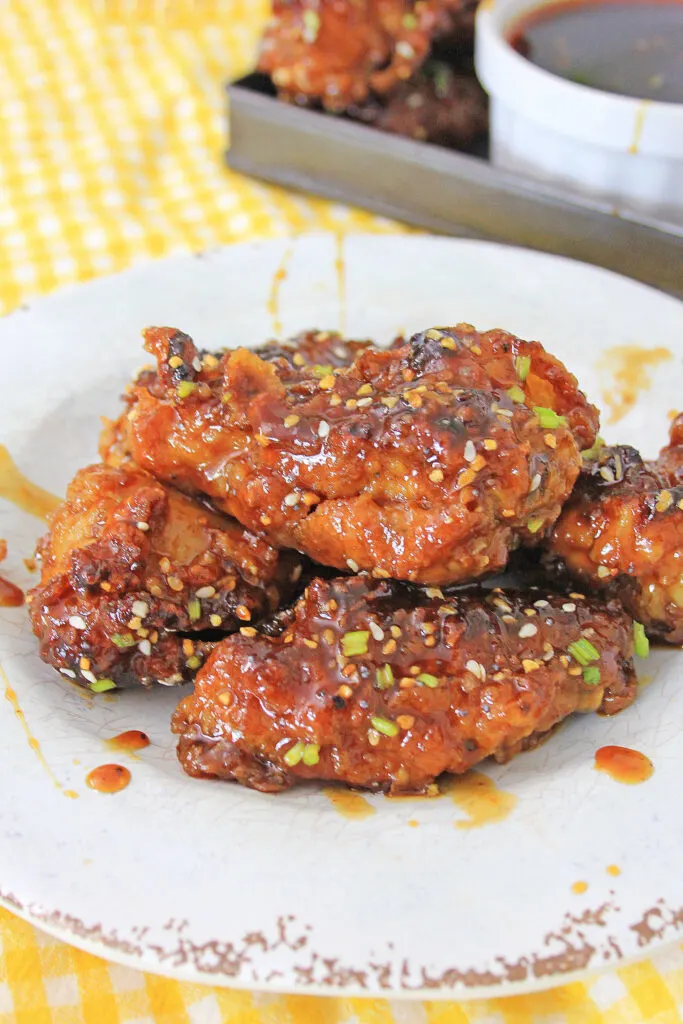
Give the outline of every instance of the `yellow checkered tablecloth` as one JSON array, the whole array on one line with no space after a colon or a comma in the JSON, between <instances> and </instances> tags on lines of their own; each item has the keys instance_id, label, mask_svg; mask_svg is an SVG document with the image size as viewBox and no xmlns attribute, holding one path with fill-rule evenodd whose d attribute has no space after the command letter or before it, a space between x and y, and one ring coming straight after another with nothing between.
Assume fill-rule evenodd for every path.
<instances>
[{"instance_id":1,"label":"yellow checkered tablecloth","mask_svg":"<svg viewBox=\"0 0 683 1024\"><path fill-rule=\"evenodd\" d=\"M31 295L131 265L134 261L260 236L287 235L312 229L400 231L400 226L340 206L287 193L232 174L222 164L225 135L222 83L250 68L268 0L4 0L0 5L0 122L3 128L0 161L0 313L9 311ZM581 984L573 984L539 995L465 1003L391 1003L386 1001L267 996L178 983L111 964L67 946L0 909L0 1024L344 1024L633 1024L674 1024L683 1015L683 955L677 945L650 962L623 967Z\"/></svg>"}]
</instances>

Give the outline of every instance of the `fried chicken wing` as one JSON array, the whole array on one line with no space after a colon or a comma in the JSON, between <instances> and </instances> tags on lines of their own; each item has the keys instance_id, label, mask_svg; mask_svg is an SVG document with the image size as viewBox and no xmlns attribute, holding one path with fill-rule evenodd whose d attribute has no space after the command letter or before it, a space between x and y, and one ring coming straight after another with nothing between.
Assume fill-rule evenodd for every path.
<instances>
[{"instance_id":1,"label":"fried chicken wing","mask_svg":"<svg viewBox=\"0 0 683 1024\"><path fill-rule=\"evenodd\" d=\"M423 70L409 81L397 87L386 100L373 99L360 106L349 108L349 115L380 130L431 143L463 149L471 149L486 133L488 126L488 103L486 95L474 74L459 74L443 62L430 61Z\"/></svg>"},{"instance_id":2,"label":"fried chicken wing","mask_svg":"<svg viewBox=\"0 0 683 1024\"><path fill-rule=\"evenodd\" d=\"M679 418L672 427L671 442L656 461L644 462L636 450L628 446L603 447L586 466L572 496L549 538L547 561L550 566L568 570L582 585L620 598L630 613L645 626L646 632L654 638L678 644L683 642L683 423Z\"/></svg>"},{"instance_id":3,"label":"fried chicken wing","mask_svg":"<svg viewBox=\"0 0 683 1024\"><path fill-rule=\"evenodd\" d=\"M393 793L422 792L442 773L462 773L491 755L501 762L531 745L574 711L618 712L635 698L636 686L632 661L632 622L619 605L545 593L463 592L451 595L362 576L312 582L293 610L283 633L274 639L249 628L219 644L196 679L195 692L180 703L171 726L179 736L178 755L185 772L193 776L229 779L265 791L280 791L303 779L326 779Z\"/></svg>"},{"instance_id":4,"label":"fried chicken wing","mask_svg":"<svg viewBox=\"0 0 683 1024\"><path fill-rule=\"evenodd\" d=\"M29 594L31 619L43 659L68 677L98 692L118 686L182 683L192 677L210 646L190 638L199 631L213 628L227 633L278 608L281 601L289 598L302 567L300 558L294 552L280 553L236 523L131 467L114 468L95 464L79 472L69 486L65 503L55 513L49 533L39 543L41 582Z\"/></svg>"},{"instance_id":5,"label":"fried chicken wing","mask_svg":"<svg viewBox=\"0 0 683 1024\"><path fill-rule=\"evenodd\" d=\"M286 341L272 341L254 349L261 359L275 365L280 378L294 380L312 373L323 376L337 369L350 366L358 355L372 345L372 341L347 339L335 331L307 330Z\"/></svg>"},{"instance_id":6,"label":"fried chicken wing","mask_svg":"<svg viewBox=\"0 0 683 1024\"><path fill-rule=\"evenodd\" d=\"M466 27L471 19L464 9L473 5L461 0L274 0L272 16L262 42L258 65L259 70L269 75L282 98L301 103L318 100L329 111L342 112L353 104L363 104L373 95L386 95L399 84L408 80L427 58L433 39L451 34L463 23Z\"/></svg>"},{"instance_id":7,"label":"fried chicken wing","mask_svg":"<svg viewBox=\"0 0 683 1024\"><path fill-rule=\"evenodd\" d=\"M571 374L536 342L525 342L499 329L481 334L465 325L430 330L388 350L367 348L349 366L322 376L302 373L294 379L245 348L226 354L215 367L203 367L190 337L168 327L146 330L145 347L157 356L158 374L138 382L127 396L128 410L103 439L103 458L118 459L123 452L155 476L190 493L208 495L216 505L278 546L295 548L322 564L421 582L466 581L503 568L511 550L521 543L534 544L556 519L575 482L581 463L579 449L592 445L597 429L597 411L587 403Z\"/></svg>"}]
</instances>

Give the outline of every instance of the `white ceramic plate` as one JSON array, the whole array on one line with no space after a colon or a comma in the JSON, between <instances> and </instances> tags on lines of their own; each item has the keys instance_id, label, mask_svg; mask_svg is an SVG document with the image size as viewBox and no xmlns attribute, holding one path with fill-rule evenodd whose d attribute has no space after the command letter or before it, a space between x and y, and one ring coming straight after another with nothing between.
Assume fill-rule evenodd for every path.
<instances>
[{"instance_id":1,"label":"white ceramic plate","mask_svg":"<svg viewBox=\"0 0 683 1024\"><path fill-rule=\"evenodd\" d=\"M180 772L167 722L179 694L168 690L88 697L40 663L24 609L0 611L0 662L25 718L17 717L12 701L0 700L3 755L0 788L0 892L5 905L76 945L129 964L182 978L266 989L440 997L498 994L557 984L575 973L643 954L675 937L683 919L681 772L683 760L683 653L656 652L640 669L652 679L632 708L611 720L590 716L570 721L548 744L501 767L484 768L497 787L516 796L516 807L503 821L467 829L468 813L450 799L390 801L379 795L367 798L375 813L359 821L344 818L316 786L273 797L226 784L190 780ZM44 299L0 322L3 363L0 439L28 477L59 495L76 469L95 458L100 415L117 413L120 390L142 362L139 329L150 322L180 326L207 347L261 342L280 318L285 335L307 326L344 327L353 335L388 339L398 331L467 320L482 328L502 326L528 338L540 338L577 373L592 398L609 384L609 350L626 345L668 349L671 357L649 371L652 384L621 423L605 430L608 439L634 442L652 455L666 436L667 416L683 395L683 305L641 285L571 261L490 244L423 237L350 237L340 260L335 238L312 235L296 241L247 245L148 264ZM8 539L10 556L2 571L23 586L32 580L21 563L42 530L41 522L0 499L0 536ZM610 742L635 747L653 758L656 773L642 786L623 786L594 770L594 751ZM103 796L85 787L88 770L113 759L130 765L133 783L119 795ZM108 751L102 740L130 728L147 731L153 744L135 759ZM588 884L581 895L571 889L578 880ZM272 284L285 262L286 278Z\"/></svg>"}]
</instances>

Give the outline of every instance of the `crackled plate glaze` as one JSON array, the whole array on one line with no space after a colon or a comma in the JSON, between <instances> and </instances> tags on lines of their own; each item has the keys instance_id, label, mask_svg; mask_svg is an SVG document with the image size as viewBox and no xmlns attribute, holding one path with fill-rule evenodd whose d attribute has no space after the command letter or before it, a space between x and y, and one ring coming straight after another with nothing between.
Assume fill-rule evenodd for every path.
<instances>
[{"instance_id":1,"label":"crackled plate glaze","mask_svg":"<svg viewBox=\"0 0 683 1024\"><path fill-rule=\"evenodd\" d=\"M3 904L68 941L115 960L182 978L252 988L450 998L505 993L560 983L577 973L641 955L676 937L683 921L681 766L683 762L683 653L660 649L638 667L645 684L635 706L611 720L591 716L570 720L549 743L503 767L492 765L437 799L386 800L382 795L335 801L314 785L273 797L226 784L191 780L180 773L168 722L179 693L166 690L87 696L40 662L24 609L0 610L2 773L0 788L0 891ZM182 327L206 347L247 344L317 325L387 341L398 332L467 320L482 328L501 326L528 338L539 338L577 373L589 395L612 411L602 433L654 453L667 434L667 413L683 403L683 304L641 285L571 261L491 244L424 237L349 237L343 245L329 235L247 245L144 265L43 299L0 322L3 362L0 440L26 478L58 495L77 468L95 459L101 415L116 415L123 386L143 361L139 329L152 322ZM10 548L2 573L26 588L33 579L23 564L45 524L0 497L0 533ZM622 785L593 768L596 749L608 743L635 747L654 761L654 776L639 787ZM120 793L105 796L86 787L86 772L114 759L132 770L132 783ZM127 729L145 730L153 742L135 756L111 753L104 740Z\"/></svg>"}]
</instances>

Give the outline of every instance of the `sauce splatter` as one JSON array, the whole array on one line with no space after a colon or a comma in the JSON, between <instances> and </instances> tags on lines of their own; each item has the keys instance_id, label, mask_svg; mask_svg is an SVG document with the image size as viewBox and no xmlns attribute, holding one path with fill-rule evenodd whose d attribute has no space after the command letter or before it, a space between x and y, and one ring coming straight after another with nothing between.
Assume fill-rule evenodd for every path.
<instances>
[{"instance_id":1,"label":"sauce splatter","mask_svg":"<svg viewBox=\"0 0 683 1024\"><path fill-rule=\"evenodd\" d=\"M607 866L606 871L609 875L615 877L621 875L621 869L616 865L612 864Z\"/></svg>"},{"instance_id":2,"label":"sauce splatter","mask_svg":"<svg viewBox=\"0 0 683 1024\"><path fill-rule=\"evenodd\" d=\"M514 794L498 789L494 781L486 774L476 771L470 771L465 776L448 778L441 786L442 791L449 796L456 805L468 815L468 819L455 822L458 829L471 829L495 823L504 820L516 806L517 798Z\"/></svg>"},{"instance_id":3,"label":"sauce splatter","mask_svg":"<svg viewBox=\"0 0 683 1024\"><path fill-rule=\"evenodd\" d=\"M595 754L595 768L607 774L616 781L627 784L635 784L643 782L650 778L655 770L651 760L638 751L625 747L613 745L601 747Z\"/></svg>"},{"instance_id":4,"label":"sauce splatter","mask_svg":"<svg viewBox=\"0 0 683 1024\"><path fill-rule=\"evenodd\" d=\"M269 296L267 303L267 309L272 321L272 328L275 335L279 337L282 331L283 327L280 317L280 294L282 282L286 279L289 262L291 258L293 250L290 245L285 251L278 267L274 275Z\"/></svg>"},{"instance_id":5,"label":"sauce splatter","mask_svg":"<svg viewBox=\"0 0 683 1024\"><path fill-rule=\"evenodd\" d=\"M578 880L572 884L571 889L573 893L577 894L582 894L586 892L588 888L588 883L582 880Z\"/></svg>"},{"instance_id":6,"label":"sauce splatter","mask_svg":"<svg viewBox=\"0 0 683 1024\"><path fill-rule=\"evenodd\" d=\"M323 794L327 797L334 808L342 817L351 820L363 820L375 814L375 809L366 798L359 794L347 789L332 787L324 787Z\"/></svg>"},{"instance_id":7,"label":"sauce splatter","mask_svg":"<svg viewBox=\"0 0 683 1024\"><path fill-rule=\"evenodd\" d=\"M408 824L409 826L414 828L419 826L419 821L414 819L409 819Z\"/></svg>"},{"instance_id":8,"label":"sauce splatter","mask_svg":"<svg viewBox=\"0 0 683 1024\"><path fill-rule=\"evenodd\" d=\"M12 459L6 447L0 444L0 497L11 502L22 510L39 518L48 519L49 515L60 505L60 499L29 481L21 472Z\"/></svg>"},{"instance_id":9,"label":"sauce splatter","mask_svg":"<svg viewBox=\"0 0 683 1024\"><path fill-rule=\"evenodd\" d=\"M25 733L30 749L34 752L39 762L53 783L67 798L74 799L78 798L78 793L70 789L66 789L57 779L50 768L43 754L38 741L33 735L29 727L15 691L11 687L4 669L0 665L0 675L3 681L5 698L10 704Z\"/></svg>"},{"instance_id":10,"label":"sauce splatter","mask_svg":"<svg viewBox=\"0 0 683 1024\"><path fill-rule=\"evenodd\" d=\"M340 233L336 235L336 249L335 268L337 279L337 283L339 307L339 330L342 335L346 333L346 267L344 253L344 235Z\"/></svg>"},{"instance_id":11,"label":"sauce splatter","mask_svg":"<svg viewBox=\"0 0 683 1024\"><path fill-rule=\"evenodd\" d=\"M20 607L24 602L24 593L20 588L0 575L0 606L5 608Z\"/></svg>"},{"instance_id":12,"label":"sauce splatter","mask_svg":"<svg viewBox=\"0 0 683 1024\"><path fill-rule=\"evenodd\" d=\"M647 100L643 100L638 106L635 115L633 135L632 141L629 147L629 153L634 155L638 154L649 104Z\"/></svg>"},{"instance_id":13,"label":"sauce splatter","mask_svg":"<svg viewBox=\"0 0 683 1024\"><path fill-rule=\"evenodd\" d=\"M123 752L132 752L143 749L150 745L150 740L146 733L139 730L128 730L117 735L107 740L106 742L108 746L115 750Z\"/></svg>"},{"instance_id":14,"label":"sauce splatter","mask_svg":"<svg viewBox=\"0 0 683 1024\"><path fill-rule=\"evenodd\" d=\"M105 764L93 769L86 777L86 782L89 787L101 793L113 793L121 791L128 786L131 780L131 773L126 767L116 764Z\"/></svg>"},{"instance_id":15,"label":"sauce splatter","mask_svg":"<svg viewBox=\"0 0 683 1024\"><path fill-rule=\"evenodd\" d=\"M671 351L665 347L647 348L635 344L614 346L605 351L598 364L598 369L611 377L611 384L603 388L602 395L603 401L610 411L608 423L615 424L630 412L635 405L639 395L651 388L652 380L648 370L673 359Z\"/></svg>"}]
</instances>

